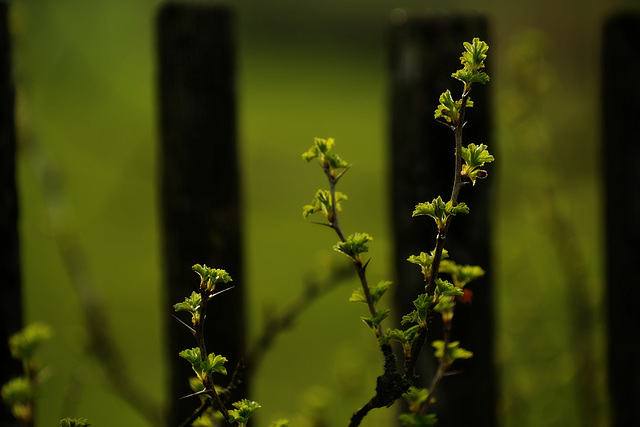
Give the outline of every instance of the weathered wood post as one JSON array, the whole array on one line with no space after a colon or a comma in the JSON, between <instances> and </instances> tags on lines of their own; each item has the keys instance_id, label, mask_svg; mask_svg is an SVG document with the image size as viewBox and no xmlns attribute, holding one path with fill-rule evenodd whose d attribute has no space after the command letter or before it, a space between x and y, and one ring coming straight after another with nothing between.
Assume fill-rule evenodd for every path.
<instances>
[{"instance_id":1,"label":"weathered wood post","mask_svg":"<svg viewBox=\"0 0 640 427\"><path fill-rule=\"evenodd\" d=\"M431 220L410 217L417 203L434 200L439 194L448 200L452 185L454 169L454 137L450 130L433 119L440 94L449 88L456 98L460 96L463 86L450 75L461 66L459 58L465 42L477 37L490 43L487 20L481 16L457 15L422 15L396 10L391 15L390 64L391 68L390 133L392 220L397 310L404 315L413 309L411 302L425 287L418 267L405 261L410 255L434 250L436 228ZM456 216L447 237L446 249L457 263L481 265L487 272L485 277L469 285L474 294L472 304L457 304L451 339L461 341L461 346L474 352L474 358L457 362L464 373L444 379L438 390L437 402L433 407L442 425L460 426L467 425L496 426L496 384L493 351L494 343L494 323L491 261L490 192L492 177L471 188L464 187L459 198L470 206L470 214ZM497 149L491 142L491 86L474 85L471 96L476 104L467 113L468 124L465 128L464 143L487 143L492 154ZM427 387L436 367L431 347L423 351L424 361L419 363L419 374ZM440 325L435 321L430 331L430 341L442 334ZM492 75L490 56L487 62L488 75Z\"/></svg>"},{"instance_id":2,"label":"weathered wood post","mask_svg":"<svg viewBox=\"0 0 640 427\"><path fill-rule=\"evenodd\" d=\"M640 14L619 14L610 18L605 25L602 58L602 97L604 178L605 184L606 263L608 319L607 331L608 341L608 370L612 415L612 426L618 427L640 425L640 413L632 402L640 401L640 341L637 336L640 325L638 265L640 257L640 106L637 101L640 96L640 81L636 75L640 65L636 44L640 26Z\"/></svg>"},{"instance_id":3,"label":"weathered wood post","mask_svg":"<svg viewBox=\"0 0 640 427\"><path fill-rule=\"evenodd\" d=\"M191 392L186 381L193 373L189 364L178 356L179 351L197 346L189 331L170 317L172 304L183 300L199 285L199 279L190 267L197 263L227 270L233 279L234 289L215 298L207 314L206 332L209 339L208 349L228 358L227 368L231 374L244 351L245 313L243 295L242 252L240 190L236 144L235 63L232 14L226 7L209 3L192 2L188 3L166 3L158 14L161 165L161 203L164 244L164 271L166 286L165 306L168 320L168 353L171 368L169 425L179 425L198 405L197 399L177 400ZM229 378L220 378L217 383L225 386ZM238 395L244 395L246 390L242 386Z\"/></svg>"},{"instance_id":4,"label":"weathered wood post","mask_svg":"<svg viewBox=\"0 0 640 427\"><path fill-rule=\"evenodd\" d=\"M16 142L14 120L14 89L11 62L11 45L8 22L9 6L7 2L0 2L0 275L1 279L0 290L0 387L12 378L22 375L22 367L19 361L12 359L7 343L8 337L22 328L23 322L18 224L18 202L16 186ZM17 426L18 424L6 405L0 403L0 426Z\"/></svg>"}]
</instances>

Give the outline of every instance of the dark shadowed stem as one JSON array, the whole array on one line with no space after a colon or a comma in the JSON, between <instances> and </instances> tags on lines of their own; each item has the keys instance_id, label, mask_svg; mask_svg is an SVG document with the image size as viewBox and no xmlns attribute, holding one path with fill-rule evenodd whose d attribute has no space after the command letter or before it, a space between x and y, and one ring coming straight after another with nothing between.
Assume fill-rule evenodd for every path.
<instances>
[{"instance_id":1,"label":"dark shadowed stem","mask_svg":"<svg viewBox=\"0 0 640 427\"><path fill-rule=\"evenodd\" d=\"M384 355L384 373L377 378L376 389L376 394L362 407L353 414L348 425L350 427L355 427L359 426L364 417L373 409L378 408L389 407L407 391L411 384L406 378L398 373L396 367L397 360L389 344L385 344L381 346L381 350Z\"/></svg>"},{"instance_id":2,"label":"dark shadowed stem","mask_svg":"<svg viewBox=\"0 0 640 427\"><path fill-rule=\"evenodd\" d=\"M443 325L443 354L435 374L430 385L428 393L428 398L421 410L422 415L426 414L430 405L436 400L432 398L434 396L440 382L445 375L448 367L447 354L447 349L450 341L451 321L446 321Z\"/></svg>"},{"instance_id":3,"label":"dark shadowed stem","mask_svg":"<svg viewBox=\"0 0 640 427\"><path fill-rule=\"evenodd\" d=\"M355 427L359 426L362 421L369 411L376 408L373 402L374 398L368 402L361 408L353 414L347 427Z\"/></svg>"},{"instance_id":4,"label":"dark shadowed stem","mask_svg":"<svg viewBox=\"0 0 640 427\"><path fill-rule=\"evenodd\" d=\"M405 377L413 383L417 378L415 370L417 362L423 347L427 341L428 331L428 326L426 325L421 328L417 338L413 341L410 354L412 356L405 362Z\"/></svg>"},{"instance_id":5,"label":"dark shadowed stem","mask_svg":"<svg viewBox=\"0 0 640 427\"><path fill-rule=\"evenodd\" d=\"M454 181L450 199L453 205L457 205L457 200L461 189L464 184L462 177L462 134L465 123L464 121L468 94L463 94L459 120L455 126L451 126L454 132L455 140L455 162ZM447 220L445 225L442 230L439 230L436 240L436 247L434 251L434 256L430 274L425 288L427 295L432 296L435 290L435 280L439 272L439 267L446 238L452 217L450 216Z\"/></svg>"},{"instance_id":6,"label":"dark shadowed stem","mask_svg":"<svg viewBox=\"0 0 640 427\"><path fill-rule=\"evenodd\" d=\"M182 423L181 423L179 427L186 427L191 426L193 422L205 412L207 408L211 407L211 400L205 399L197 409Z\"/></svg>"},{"instance_id":7,"label":"dark shadowed stem","mask_svg":"<svg viewBox=\"0 0 640 427\"><path fill-rule=\"evenodd\" d=\"M465 121L464 121L468 96L468 92L463 94L459 120L455 126L448 126L453 130L455 139L455 162L454 181L450 199L455 207L461 189L464 184L462 177L462 137ZM439 230L436 240L436 246L434 250L434 256L429 275L426 281L425 290L428 296L433 296L435 291L435 279L437 278L448 231L453 217L449 216L442 230ZM412 344L411 351L411 357L405 365L405 376L411 381L415 376L415 366L428 337L428 327L426 324L420 331L419 335ZM427 319L432 317L433 308L431 306L428 310ZM445 341L445 348L448 343L448 336Z\"/></svg>"},{"instance_id":8,"label":"dark shadowed stem","mask_svg":"<svg viewBox=\"0 0 640 427\"><path fill-rule=\"evenodd\" d=\"M201 310L201 317L199 322L195 326L196 333L195 336L201 355L201 360L206 360L208 354L206 348L204 337L204 330L207 308L207 306L212 296L210 291L201 291L202 295ZM207 390L207 394L213 399L213 405L223 416L226 421L229 417L228 411L226 408L215 388L215 385L211 377L205 377L203 384Z\"/></svg>"}]
</instances>

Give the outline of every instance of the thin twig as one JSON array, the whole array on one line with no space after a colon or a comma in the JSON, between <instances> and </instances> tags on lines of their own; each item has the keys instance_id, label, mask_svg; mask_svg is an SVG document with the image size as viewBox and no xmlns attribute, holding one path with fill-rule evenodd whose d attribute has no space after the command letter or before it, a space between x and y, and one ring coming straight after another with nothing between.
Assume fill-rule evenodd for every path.
<instances>
[{"instance_id":1,"label":"thin twig","mask_svg":"<svg viewBox=\"0 0 640 427\"><path fill-rule=\"evenodd\" d=\"M66 215L65 210L69 205L61 173L33 136L28 137L24 144L28 151L33 171L42 189L50 222L51 233L62 259L63 266L68 274L74 291L79 299L89 342L86 348L87 353L95 357L106 373L106 377L119 397L152 425L162 425L162 408L158 403L149 398L149 394L137 385L127 373L126 359L115 343L103 302L97 291L97 285L90 271L88 260L70 219ZM69 406L70 399L65 395L65 407Z\"/></svg>"},{"instance_id":2,"label":"thin twig","mask_svg":"<svg viewBox=\"0 0 640 427\"><path fill-rule=\"evenodd\" d=\"M350 275L351 269L346 266L335 267L330 270L330 275L322 281L318 281L314 279L307 280L303 291L295 300L282 310L281 314L270 318L259 337L250 348L245 359L245 363L247 371L251 372L260 362L279 334L283 331L291 327L295 320L319 297L327 294L340 284L344 279Z\"/></svg>"}]
</instances>

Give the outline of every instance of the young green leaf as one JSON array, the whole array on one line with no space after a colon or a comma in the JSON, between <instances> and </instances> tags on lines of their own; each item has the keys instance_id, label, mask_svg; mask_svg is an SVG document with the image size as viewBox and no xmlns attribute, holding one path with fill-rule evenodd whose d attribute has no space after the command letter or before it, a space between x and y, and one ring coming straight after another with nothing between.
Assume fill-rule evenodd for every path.
<instances>
[{"instance_id":1,"label":"young green leaf","mask_svg":"<svg viewBox=\"0 0 640 427\"><path fill-rule=\"evenodd\" d=\"M27 377L17 377L12 379L3 385L0 393L5 404L14 410L18 410L19 411L27 409L33 397L34 391L31 383Z\"/></svg>"},{"instance_id":2,"label":"young green leaf","mask_svg":"<svg viewBox=\"0 0 640 427\"><path fill-rule=\"evenodd\" d=\"M444 230L449 217L457 215L459 213L469 213L469 209L466 204L462 202L457 204L454 206L452 201L444 202L440 196L439 196L431 202L426 202L416 205L412 215L414 217L424 215L431 216L435 221L439 232Z\"/></svg>"},{"instance_id":3,"label":"young green leaf","mask_svg":"<svg viewBox=\"0 0 640 427\"><path fill-rule=\"evenodd\" d=\"M449 343L446 347L446 352L445 367L449 367L455 360L460 359L468 359L472 357L473 353L458 346L460 345L459 341L454 341ZM435 350L435 357L440 361L443 357L445 352L444 349L444 341L440 340L435 340L432 344Z\"/></svg>"},{"instance_id":4,"label":"young green leaf","mask_svg":"<svg viewBox=\"0 0 640 427\"><path fill-rule=\"evenodd\" d=\"M362 287L359 287L354 290L351 296L348 301L351 302L358 302L367 303L367 300L363 290Z\"/></svg>"},{"instance_id":5,"label":"young green leaf","mask_svg":"<svg viewBox=\"0 0 640 427\"><path fill-rule=\"evenodd\" d=\"M463 103L463 100L454 100L450 91L448 89L440 95L439 100L440 103L436 109L433 117L436 119L442 118L449 124L452 126L456 126L459 121ZM467 96L465 106L468 108L473 106L473 101Z\"/></svg>"},{"instance_id":6,"label":"young green leaf","mask_svg":"<svg viewBox=\"0 0 640 427\"><path fill-rule=\"evenodd\" d=\"M184 302L178 303L173 306L176 312L186 311L192 314L192 322L194 326L200 321L201 315L201 309L202 295L199 293L194 291L187 299L186 297Z\"/></svg>"},{"instance_id":7,"label":"young green leaf","mask_svg":"<svg viewBox=\"0 0 640 427\"><path fill-rule=\"evenodd\" d=\"M374 304L375 306L378 302L390 287L393 283L390 281L381 281L372 289L371 290L371 297Z\"/></svg>"},{"instance_id":8,"label":"young green leaf","mask_svg":"<svg viewBox=\"0 0 640 427\"><path fill-rule=\"evenodd\" d=\"M223 356L211 353L207 355L207 358L203 362L202 366L203 368L203 372L206 372L209 377L214 373L219 373L223 375L227 375L227 371L223 364L227 362L227 358Z\"/></svg>"},{"instance_id":9,"label":"young green leaf","mask_svg":"<svg viewBox=\"0 0 640 427\"><path fill-rule=\"evenodd\" d=\"M435 283L436 284L435 293L436 298L447 296L463 296L463 290L455 286L449 281L438 278L436 278Z\"/></svg>"},{"instance_id":10,"label":"young green leaf","mask_svg":"<svg viewBox=\"0 0 640 427\"><path fill-rule=\"evenodd\" d=\"M439 312L441 315L443 323L446 323L451 321L454 315L454 309L456 303L454 297L449 296L445 296L440 298L438 302L434 307L434 311Z\"/></svg>"},{"instance_id":11,"label":"young green leaf","mask_svg":"<svg viewBox=\"0 0 640 427\"><path fill-rule=\"evenodd\" d=\"M208 354L206 358L202 359L200 348L187 349L180 352L179 356L190 362L194 371L200 380L203 381L207 377L211 377L215 373L219 373L224 375L228 374L223 364L228 361L225 357L212 353Z\"/></svg>"},{"instance_id":12,"label":"young green leaf","mask_svg":"<svg viewBox=\"0 0 640 427\"><path fill-rule=\"evenodd\" d=\"M483 276L485 272L481 267L468 265L459 265L450 260L445 260L441 262L439 271L450 275L455 286L459 288L463 288L468 283Z\"/></svg>"},{"instance_id":13,"label":"young green leaf","mask_svg":"<svg viewBox=\"0 0 640 427\"><path fill-rule=\"evenodd\" d=\"M198 274L201 278L200 289L205 289L208 291L212 291L215 289L215 285L219 283L227 283L233 279L230 276L225 270L207 267L205 263L205 265L196 264L192 266L192 270Z\"/></svg>"},{"instance_id":14,"label":"young green leaf","mask_svg":"<svg viewBox=\"0 0 640 427\"><path fill-rule=\"evenodd\" d=\"M470 91L472 83L478 83L485 84L490 80L488 75L481 70L485 67L484 61L486 58L489 47L484 41L480 41L479 38L474 38L471 43L464 42L464 46L465 50L460 58L463 69L458 70L451 75L464 83L464 92L465 96Z\"/></svg>"},{"instance_id":15,"label":"young green leaf","mask_svg":"<svg viewBox=\"0 0 640 427\"><path fill-rule=\"evenodd\" d=\"M368 247L367 243L373 240L371 236L365 233L356 233L347 237L346 241L342 242L338 242L333 248L337 251L344 254L350 258L354 261L360 260L360 254L368 252Z\"/></svg>"},{"instance_id":16,"label":"young green leaf","mask_svg":"<svg viewBox=\"0 0 640 427\"><path fill-rule=\"evenodd\" d=\"M302 158L308 162L317 157L323 169L329 170L331 175L335 178L338 174L337 169L345 169L349 167L349 164L343 160L338 155L331 153L331 151L335 144L334 138L323 139L321 138L314 138L314 145L309 150L302 154Z\"/></svg>"},{"instance_id":17,"label":"young green leaf","mask_svg":"<svg viewBox=\"0 0 640 427\"><path fill-rule=\"evenodd\" d=\"M231 404L237 409L229 410L229 423L233 424L237 423L241 426L245 426L249 419L261 406L257 402L248 400L247 398L242 400Z\"/></svg>"},{"instance_id":18,"label":"young green leaf","mask_svg":"<svg viewBox=\"0 0 640 427\"><path fill-rule=\"evenodd\" d=\"M422 405L426 403L428 399L429 395L428 389L424 388L418 388L412 385L407 392L402 395L409 404L409 410L413 413L418 413L420 410Z\"/></svg>"},{"instance_id":19,"label":"young green leaf","mask_svg":"<svg viewBox=\"0 0 640 427\"><path fill-rule=\"evenodd\" d=\"M49 327L41 323L33 323L12 335L9 339L9 345L10 351L13 357L20 360L25 361L31 360L39 347L42 343L51 337L51 332Z\"/></svg>"},{"instance_id":20,"label":"young green leaf","mask_svg":"<svg viewBox=\"0 0 640 427\"><path fill-rule=\"evenodd\" d=\"M75 419L70 418L66 418L61 420L60 419L59 426L62 427L86 427L91 426L91 424L88 420L83 418Z\"/></svg>"},{"instance_id":21,"label":"young green leaf","mask_svg":"<svg viewBox=\"0 0 640 427\"><path fill-rule=\"evenodd\" d=\"M362 319L371 329L375 330L382 322L385 319L390 315L390 309L385 308L378 311L374 316L370 317L362 317Z\"/></svg>"},{"instance_id":22,"label":"young green leaf","mask_svg":"<svg viewBox=\"0 0 640 427\"><path fill-rule=\"evenodd\" d=\"M433 251L430 253L421 252L419 255L412 255L406 260L410 262L421 266L421 269L426 281L430 273L431 266L433 263L434 256ZM442 260L448 258L448 251L445 249L443 249L441 255Z\"/></svg>"},{"instance_id":23,"label":"young green leaf","mask_svg":"<svg viewBox=\"0 0 640 427\"><path fill-rule=\"evenodd\" d=\"M466 163L462 166L461 176L464 178L469 178L472 182L474 186L477 179L482 179L486 178L488 174L485 170L479 169L486 163L494 162L494 156L489 153L485 144L476 145L472 143L467 146L469 147L462 147L462 151L461 156Z\"/></svg>"},{"instance_id":24,"label":"young green leaf","mask_svg":"<svg viewBox=\"0 0 640 427\"><path fill-rule=\"evenodd\" d=\"M333 203L331 197L331 191L319 189L316 193L313 201L309 204L303 207L303 217L307 217L316 212L321 211L329 222L332 223L334 214L333 207ZM335 192L336 209L339 213L342 209L341 208L340 202L348 199L346 195L340 192Z\"/></svg>"},{"instance_id":25,"label":"young green leaf","mask_svg":"<svg viewBox=\"0 0 640 427\"><path fill-rule=\"evenodd\" d=\"M399 418L403 426L418 427L431 427L437 424L437 417L433 414L428 414L424 415L409 413L411 414L400 414Z\"/></svg>"},{"instance_id":26,"label":"young green leaf","mask_svg":"<svg viewBox=\"0 0 640 427\"><path fill-rule=\"evenodd\" d=\"M402 324L411 323L416 323L423 326L426 325L428 311L429 307L433 304L435 300L435 296L429 296L426 294L420 294L416 300L415 299L413 303L416 309L407 315L403 316L402 320Z\"/></svg>"},{"instance_id":27,"label":"young green leaf","mask_svg":"<svg viewBox=\"0 0 640 427\"><path fill-rule=\"evenodd\" d=\"M420 325L414 325L406 330L394 329L389 329L379 338L380 345L389 344L392 340L400 343L403 347L403 353L406 358L410 358L412 344L420 330Z\"/></svg>"}]
</instances>

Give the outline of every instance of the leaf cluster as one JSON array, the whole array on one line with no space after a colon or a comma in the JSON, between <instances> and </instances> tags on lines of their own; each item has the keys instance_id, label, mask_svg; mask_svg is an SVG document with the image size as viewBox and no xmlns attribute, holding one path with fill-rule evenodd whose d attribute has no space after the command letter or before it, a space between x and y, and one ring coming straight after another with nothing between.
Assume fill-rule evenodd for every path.
<instances>
[{"instance_id":1,"label":"leaf cluster","mask_svg":"<svg viewBox=\"0 0 640 427\"><path fill-rule=\"evenodd\" d=\"M350 166L347 162L343 160L336 154L331 152L335 144L335 138L329 138L325 139L321 138L314 138L314 145L309 150L302 154L302 158L308 162L317 157L323 169L329 171L330 176L337 179L337 177L342 174L337 172L338 169L344 169L343 173Z\"/></svg>"},{"instance_id":2,"label":"leaf cluster","mask_svg":"<svg viewBox=\"0 0 640 427\"><path fill-rule=\"evenodd\" d=\"M462 147L461 152L462 150L461 156L465 163L462 167L461 177L470 179L474 187L477 179L485 179L488 175L487 170L479 169L486 163L494 162L494 156L490 154L485 144L478 145L471 143L466 147Z\"/></svg>"},{"instance_id":3,"label":"leaf cluster","mask_svg":"<svg viewBox=\"0 0 640 427\"><path fill-rule=\"evenodd\" d=\"M429 253L422 252L418 255L412 255L406 260L412 263L416 264L420 266L425 280L429 277L434 258L434 252L432 251ZM443 249L441 255L441 259L445 259L448 258L448 251Z\"/></svg>"},{"instance_id":4,"label":"leaf cluster","mask_svg":"<svg viewBox=\"0 0 640 427\"><path fill-rule=\"evenodd\" d=\"M380 300L393 283L389 281L382 281L373 287L369 287L369 294L374 307L376 308L376 313L369 317L362 317L363 322L373 330L376 331L383 321L390 315L391 311L387 308L378 309L377 305ZM349 300L351 302L359 302L368 304L368 301L362 286L354 290Z\"/></svg>"},{"instance_id":5,"label":"leaf cluster","mask_svg":"<svg viewBox=\"0 0 640 427\"><path fill-rule=\"evenodd\" d=\"M464 288L468 283L481 277L486 273L480 266L464 265L460 265L450 260L443 260L440 265L440 271L451 276L454 285L459 288Z\"/></svg>"},{"instance_id":6,"label":"leaf cluster","mask_svg":"<svg viewBox=\"0 0 640 427\"><path fill-rule=\"evenodd\" d=\"M8 342L12 357L21 361L23 365L24 375L10 380L1 386L0 393L1 398L9 407L14 417L26 425L32 422L34 398L41 380L39 369L35 356L42 343L51 337L51 332L49 326L39 323L32 323L10 336Z\"/></svg>"},{"instance_id":7,"label":"leaf cluster","mask_svg":"<svg viewBox=\"0 0 640 427\"><path fill-rule=\"evenodd\" d=\"M184 311L189 312L192 316L192 323L194 326L198 324L201 318L202 296L200 293L193 291L191 295L183 302L175 304L173 307L176 312Z\"/></svg>"},{"instance_id":8,"label":"leaf cluster","mask_svg":"<svg viewBox=\"0 0 640 427\"><path fill-rule=\"evenodd\" d=\"M372 301L376 305L393 283L389 281L381 281L375 286L369 288ZM350 298L349 297L349 302L361 302L366 304L367 300L363 290L361 287L354 290Z\"/></svg>"},{"instance_id":9,"label":"leaf cluster","mask_svg":"<svg viewBox=\"0 0 640 427\"><path fill-rule=\"evenodd\" d=\"M444 365L447 369L455 360L462 359L468 359L474 356L472 352L459 347L459 341L448 342L445 346L445 342L441 340L435 340L432 344L435 350L435 355L437 359L442 361L444 357ZM444 351L446 346L446 352Z\"/></svg>"},{"instance_id":10,"label":"leaf cluster","mask_svg":"<svg viewBox=\"0 0 640 427\"><path fill-rule=\"evenodd\" d=\"M329 223L332 223L334 219L334 210L333 201L330 190L326 190L318 189L311 203L303 207L303 217L307 217L316 212L321 211ZM335 192L334 195L335 199L336 209L339 213L342 209L341 208L340 202L348 199L346 195L340 192Z\"/></svg>"},{"instance_id":11,"label":"leaf cluster","mask_svg":"<svg viewBox=\"0 0 640 427\"><path fill-rule=\"evenodd\" d=\"M445 230L447 222L451 216L455 216L459 213L469 214L469 209L466 204L462 202L454 205L453 201L444 202L440 196L439 196L431 202L424 202L416 205L412 215L414 217L423 215L427 215L433 218L435 220L439 233Z\"/></svg>"},{"instance_id":12,"label":"leaf cluster","mask_svg":"<svg viewBox=\"0 0 640 427\"><path fill-rule=\"evenodd\" d=\"M9 347L13 358L25 361L32 359L34 357L35 353L42 343L51 337L51 332L49 326L39 323L34 323L27 326L20 331L12 335L9 339Z\"/></svg>"},{"instance_id":13,"label":"leaf cluster","mask_svg":"<svg viewBox=\"0 0 640 427\"><path fill-rule=\"evenodd\" d=\"M368 233L356 233L347 237L345 241L338 242L333 248L337 251L345 255L355 262L357 261L361 261L361 254L368 252L368 243L374 239Z\"/></svg>"},{"instance_id":14,"label":"leaf cluster","mask_svg":"<svg viewBox=\"0 0 640 427\"><path fill-rule=\"evenodd\" d=\"M455 126L458 124L463 106L466 108L473 106L473 101L468 97L458 100L454 100L452 95L449 89L448 89L439 96L439 104L436 109L434 115L435 119L443 118L449 125Z\"/></svg>"},{"instance_id":15,"label":"leaf cluster","mask_svg":"<svg viewBox=\"0 0 640 427\"><path fill-rule=\"evenodd\" d=\"M212 377L214 373L219 373L223 375L227 375L227 371L223 364L227 362L227 358L223 356L210 353L203 359L200 348L196 347L197 348L187 349L180 352L179 356L190 362L194 371L201 382L205 383L206 379Z\"/></svg>"},{"instance_id":16,"label":"leaf cluster","mask_svg":"<svg viewBox=\"0 0 640 427\"><path fill-rule=\"evenodd\" d=\"M214 290L216 284L221 283L227 283L232 280L231 276L224 270L207 267L206 265L195 264L191 269L200 276L201 280L199 288L210 292Z\"/></svg>"},{"instance_id":17,"label":"leaf cluster","mask_svg":"<svg viewBox=\"0 0 640 427\"><path fill-rule=\"evenodd\" d=\"M81 418L76 419L74 418L66 418L61 420L60 421L59 426L62 427L87 427L91 426L91 424L87 419Z\"/></svg>"},{"instance_id":18,"label":"leaf cluster","mask_svg":"<svg viewBox=\"0 0 640 427\"><path fill-rule=\"evenodd\" d=\"M1 395L4 402L13 410L17 407L21 407L19 410L21 413L24 409L23 407L29 405L33 397L34 393L33 386L27 377L17 377L4 384L1 390Z\"/></svg>"},{"instance_id":19,"label":"leaf cluster","mask_svg":"<svg viewBox=\"0 0 640 427\"><path fill-rule=\"evenodd\" d=\"M249 419L261 406L257 402L248 400L247 398L242 400L231 404L237 409L229 410L229 423L237 423L241 426L245 426Z\"/></svg>"},{"instance_id":20,"label":"leaf cluster","mask_svg":"<svg viewBox=\"0 0 640 427\"><path fill-rule=\"evenodd\" d=\"M485 66L484 62L487 56L488 46L484 41L474 38L471 43L467 42L464 43L465 50L461 55L460 60L463 67L452 74L452 77L464 83L464 87L461 100L455 100L449 90L447 90L439 96L439 104L436 109L434 115L435 119L443 119L445 123L454 128L458 126L463 112L465 108L474 106L468 95L471 89L473 83L486 84L489 80L489 76L483 70Z\"/></svg>"},{"instance_id":21,"label":"leaf cluster","mask_svg":"<svg viewBox=\"0 0 640 427\"><path fill-rule=\"evenodd\" d=\"M453 73L452 76L465 84L463 96L467 94L471 88L472 83L478 83L483 84L487 83L490 79L486 73L481 70L485 68L484 60L485 61L489 47L486 42L478 40L480 38L474 38L471 43L467 42L463 43L465 50L460 58L463 68Z\"/></svg>"}]
</instances>

